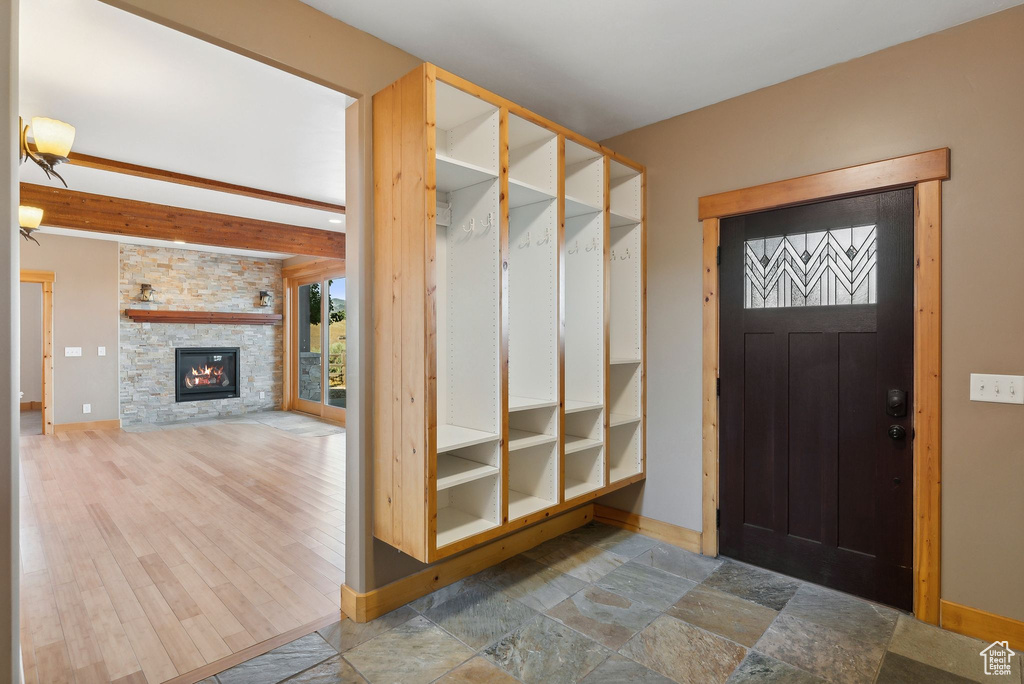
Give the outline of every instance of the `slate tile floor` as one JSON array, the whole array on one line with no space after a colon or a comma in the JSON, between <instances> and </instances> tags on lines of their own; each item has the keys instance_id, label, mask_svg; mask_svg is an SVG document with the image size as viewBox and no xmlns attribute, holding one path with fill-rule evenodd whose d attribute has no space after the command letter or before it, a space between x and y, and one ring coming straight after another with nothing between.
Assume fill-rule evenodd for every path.
<instances>
[{"instance_id":1,"label":"slate tile floor","mask_svg":"<svg viewBox=\"0 0 1024 684\"><path fill-rule=\"evenodd\" d=\"M590 524L427 596L365 625L342 621L206 680L206 684L445 683L638 683L741 682L922 684L985 681L980 654L984 643L927 625L902 612L736 562L703 557L637 534L599 524ZM1020 655L1012 678L1000 678L1002 684L1022 684Z\"/></svg>"}]
</instances>

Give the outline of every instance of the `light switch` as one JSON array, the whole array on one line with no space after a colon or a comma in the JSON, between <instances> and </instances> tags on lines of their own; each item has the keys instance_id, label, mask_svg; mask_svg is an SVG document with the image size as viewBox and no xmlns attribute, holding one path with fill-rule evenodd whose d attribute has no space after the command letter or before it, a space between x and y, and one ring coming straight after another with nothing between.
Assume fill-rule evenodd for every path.
<instances>
[{"instance_id":1,"label":"light switch","mask_svg":"<svg viewBox=\"0 0 1024 684\"><path fill-rule=\"evenodd\" d=\"M87 403L83 404L83 413L86 414L90 414L91 412L91 404Z\"/></svg>"},{"instance_id":2,"label":"light switch","mask_svg":"<svg viewBox=\"0 0 1024 684\"><path fill-rule=\"evenodd\" d=\"M1024 376L981 374L971 374L970 397L971 401L1017 404L1024 404Z\"/></svg>"},{"instance_id":3,"label":"light switch","mask_svg":"<svg viewBox=\"0 0 1024 684\"><path fill-rule=\"evenodd\" d=\"M98 349L98 356L102 357L107 355L106 354L106 347L104 346L99 346Z\"/></svg>"},{"instance_id":4,"label":"light switch","mask_svg":"<svg viewBox=\"0 0 1024 684\"><path fill-rule=\"evenodd\" d=\"M82 347L65 347L65 357L82 357Z\"/></svg>"}]
</instances>

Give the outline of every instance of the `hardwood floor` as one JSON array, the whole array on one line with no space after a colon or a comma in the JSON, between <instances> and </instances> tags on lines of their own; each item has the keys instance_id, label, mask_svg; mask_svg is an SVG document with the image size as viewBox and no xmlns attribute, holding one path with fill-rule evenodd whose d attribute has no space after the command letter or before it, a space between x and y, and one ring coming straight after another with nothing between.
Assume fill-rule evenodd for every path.
<instances>
[{"instance_id":1,"label":"hardwood floor","mask_svg":"<svg viewBox=\"0 0 1024 684\"><path fill-rule=\"evenodd\" d=\"M300 627L340 614L340 586L344 580L344 434L309 438L262 424L219 423L163 431L129 433L118 430L23 436L21 440L21 634L27 684L59 682L139 684L163 682Z\"/></svg>"}]
</instances>

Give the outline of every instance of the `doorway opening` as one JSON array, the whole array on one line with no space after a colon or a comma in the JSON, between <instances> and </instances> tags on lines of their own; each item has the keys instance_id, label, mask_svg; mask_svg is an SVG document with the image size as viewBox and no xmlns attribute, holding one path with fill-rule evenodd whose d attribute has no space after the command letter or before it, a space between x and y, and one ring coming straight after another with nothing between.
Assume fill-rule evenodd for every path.
<instances>
[{"instance_id":1,"label":"doorway opening","mask_svg":"<svg viewBox=\"0 0 1024 684\"><path fill-rule=\"evenodd\" d=\"M55 437L23 437L21 647L27 681L73 681L87 671L96 681L197 681L281 643L282 636L315 631L340 620L340 589L345 580L346 430L329 411L347 405L344 280L347 95L101 2L42 0L21 5L20 108L25 118L50 117L75 126L73 147L59 170L67 188L30 162L21 166L21 202L43 210L41 225L20 245L22 266L48 271L62 283L53 301L58 401L49 403ZM286 405L291 329L288 272L308 272L312 264L332 266L323 273L321 342L327 409L313 417Z\"/></svg>"},{"instance_id":2,"label":"doorway opening","mask_svg":"<svg viewBox=\"0 0 1024 684\"><path fill-rule=\"evenodd\" d=\"M723 218L903 188L914 189L913 262L913 379L911 393L915 407L912 419L913 491L913 607L916 618L934 624L939 624L941 435L941 182L949 178L950 156L948 147L927 152L802 177L700 198L698 218L703 222L703 399L703 451L702 553L714 556L719 554L720 450L721 445L719 391L721 302L719 254Z\"/></svg>"}]
</instances>

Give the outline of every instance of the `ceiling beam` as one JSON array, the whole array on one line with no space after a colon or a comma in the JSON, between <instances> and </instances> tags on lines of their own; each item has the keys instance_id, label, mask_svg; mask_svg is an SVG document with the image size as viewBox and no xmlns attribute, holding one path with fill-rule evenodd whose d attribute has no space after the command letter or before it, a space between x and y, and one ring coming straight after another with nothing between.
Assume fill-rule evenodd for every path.
<instances>
[{"instance_id":1,"label":"ceiling beam","mask_svg":"<svg viewBox=\"0 0 1024 684\"><path fill-rule=\"evenodd\" d=\"M26 183L21 183L21 203L42 208L44 212L43 225L102 233L172 241L179 240L187 243L343 259L345 255L345 237L343 233L240 217Z\"/></svg>"},{"instance_id":2,"label":"ceiling beam","mask_svg":"<svg viewBox=\"0 0 1024 684\"><path fill-rule=\"evenodd\" d=\"M345 205L289 195L161 169L134 164L75 152L71 152L67 163L77 166L160 181L280 203L343 214L347 211ZM34 150L35 146L32 142L28 143Z\"/></svg>"}]
</instances>

